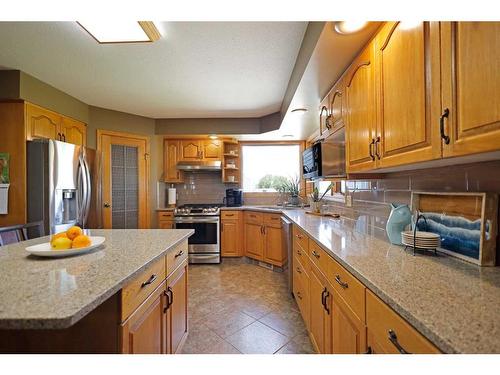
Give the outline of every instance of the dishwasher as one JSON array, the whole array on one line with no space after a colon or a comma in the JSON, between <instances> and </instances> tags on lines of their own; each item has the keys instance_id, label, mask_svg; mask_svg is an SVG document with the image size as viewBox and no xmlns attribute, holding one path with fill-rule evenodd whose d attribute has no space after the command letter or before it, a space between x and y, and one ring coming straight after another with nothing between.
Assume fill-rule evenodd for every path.
<instances>
[{"instance_id":1,"label":"dishwasher","mask_svg":"<svg viewBox=\"0 0 500 375\"><path fill-rule=\"evenodd\" d=\"M281 219L282 223L282 244L284 252L287 254L287 260L284 266L285 273L287 271L288 288L289 292L293 295L293 268L292 264L293 258L293 243L292 226L292 222L288 219L282 215Z\"/></svg>"}]
</instances>

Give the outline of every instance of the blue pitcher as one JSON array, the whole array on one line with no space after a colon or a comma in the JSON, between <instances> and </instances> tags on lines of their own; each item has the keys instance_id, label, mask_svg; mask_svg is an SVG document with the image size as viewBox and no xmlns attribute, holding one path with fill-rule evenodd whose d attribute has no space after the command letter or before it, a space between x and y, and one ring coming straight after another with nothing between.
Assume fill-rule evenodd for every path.
<instances>
[{"instance_id":1,"label":"blue pitcher","mask_svg":"<svg viewBox=\"0 0 500 375\"><path fill-rule=\"evenodd\" d=\"M391 203L391 210L386 226L386 231L390 241L393 244L402 245L402 239L401 232L405 230L407 226L411 223L411 212L407 204L401 204Z\"/></svg>"}]
</instances>

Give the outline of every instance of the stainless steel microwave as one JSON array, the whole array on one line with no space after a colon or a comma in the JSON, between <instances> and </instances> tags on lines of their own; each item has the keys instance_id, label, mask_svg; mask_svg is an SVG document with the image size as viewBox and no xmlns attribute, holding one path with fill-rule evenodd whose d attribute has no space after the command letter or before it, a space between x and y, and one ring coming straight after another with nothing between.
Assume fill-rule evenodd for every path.
<instances>
[{"instance_id":1,"label":"stainless steel microwave","mask_svg":"<svg viewBox=\"0 0 500 375\"><path fill-rule=\"evenodd\" d=\"M303 178L313 179L327 177L346 177L345 146L345 130L342 129L329 137L325 140L316 143L304 150L302 159L303 161Z\"/></svg>"}]
</instances>

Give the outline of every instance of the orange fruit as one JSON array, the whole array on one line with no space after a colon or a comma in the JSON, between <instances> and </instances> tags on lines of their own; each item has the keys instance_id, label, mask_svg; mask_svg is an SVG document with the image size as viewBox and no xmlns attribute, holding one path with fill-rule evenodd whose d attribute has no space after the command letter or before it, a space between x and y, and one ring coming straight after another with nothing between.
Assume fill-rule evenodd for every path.
<instances>
[{"instance_id":1,"label":"orange fruit","mask_svg":"<svg viewBox=\"0 0 500 375\"><path fill-rule=\"evenodd\" d=\"M71 226L66 232L68 238L72 240L74 240L77 236L82 235L83 232L81 228L77 226Z\"/></svg>"},{"instance_id":2,"label":"orange fruit","mask_svg":"<svg viewBox=\"0 0 500 375\"><path fill-rule=\"evenodd\" d=\"M73 239L72 246L72 248L80 248L87 247L91 245L91 241L89 237L85 235L81 234L83 235L79 235Z\"/></svg>"},{"instance_id":3,"label":"orange fruit","mask_svg":"<svg viewBox=\"0 0 500 375\"><path fill-rule=\"evenodd\" d=\"M61 233L54 234L52 237L50 242L52 243L53 242L58 238L68 238L66 232L59 232Z\"/></svg>"}]
</instances>

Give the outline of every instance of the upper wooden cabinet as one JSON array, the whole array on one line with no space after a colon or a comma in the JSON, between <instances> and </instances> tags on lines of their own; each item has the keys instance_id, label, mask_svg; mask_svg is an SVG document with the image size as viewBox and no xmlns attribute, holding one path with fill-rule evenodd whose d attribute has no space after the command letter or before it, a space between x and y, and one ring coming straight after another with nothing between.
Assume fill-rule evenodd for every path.
<instances>
[{"instance_id":1,"label":"upper wooden cabinet","mask_svg":"<svg viewBox=\"0 0 500 375\"><path fill-rule=\"evenodd\" d=\"M182 182L183 178L182 172L177 169L177 162L179 161L180 153L180 149L181 141L177 140L170 140L164 139L164 181L170 183L175 183Z\"/></svg>"},{"instance_id":2,"label":"upper wooden cabinet","mask_svg":"<svg viewBox=\"0 0 500 375\"><path fill-rule=\"evenodd\" d=\"M191 140L180 140L180 155L179 160L185 161L202 160L210 161L217 160L221 160L222 148L222 142L218 140L207 140L193 139Z\"/></svg>"},{"instance_id":3,"label":"upper wooden cabinet","mask_svg":"<svg viewBox=\"0 0 500 375\"><path fill-rule=\"evenodd\" d=\"M212 139L203 141L202 146L202 152L203 150L202 158L205 160L221 160L222 148L222 142L219 140L210 140Z\"/></svg>"},{"instance_id":4,"label":"upper wooden cabinet","mask_svg":"<svg viewBox=\"0 0 500 375\"><path fill-rule=\"evenodd\" d=\"M372 169L376 167L376 161L374 151L376 133L377 129L376 124L375 94L374 75L374 44L370 43L364 50L355 60L347 72L346 77L346 84L345 91L347 99L346 118L346 161L349 172L354 172Z\"/></svg>"},{"instance_id":5,"label":"upper wooden cabinet","mask_svg":"<svg viewBox=\"0 0 500 375\"><path fill-rule=\"evenodd\" d=\"M27 102L26 104L26 116L25 120L26 126L26 134L27 140L40 139L50 139L72 143L78 145L86 145L86 135L87 129L85 124L81 122Z\"/></svg>"},{"instance_id":6,"label":"upper wooden cabinet","mask_svg":"<svg viewBox=\"0 0 500 375\"><path fill-rule=\"evenodd\" d=\"M408 24L404 22L387 22L375 38L376 50L375 57L377 77L375 81L377 85L379 119L374 151L378 168L429 160L441 157L438 123L440 101L439 94L439 26L437 22L424 22L417 24Z\"/></svg>"},{"instance_id":7,"label":"upper wooden cabinet","mask_svg":"<svg viewBox=\"0 0 500 375\"><path fill-rule=\"evenodd\" d=\"M491 151L498 151L500 147L500 22L441 22L441 61L442 95L443 135L449 137L449 141L443 140L443 157L466 155Z\"/></svg>"}]
</instances>

